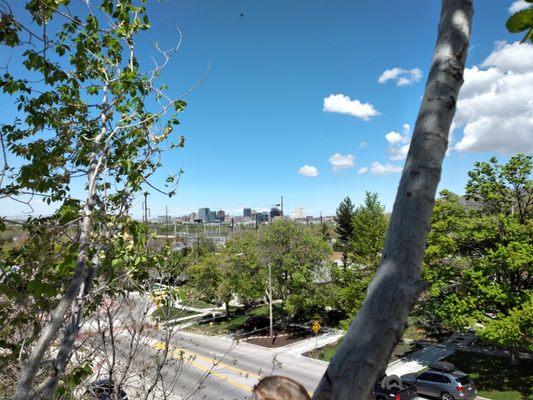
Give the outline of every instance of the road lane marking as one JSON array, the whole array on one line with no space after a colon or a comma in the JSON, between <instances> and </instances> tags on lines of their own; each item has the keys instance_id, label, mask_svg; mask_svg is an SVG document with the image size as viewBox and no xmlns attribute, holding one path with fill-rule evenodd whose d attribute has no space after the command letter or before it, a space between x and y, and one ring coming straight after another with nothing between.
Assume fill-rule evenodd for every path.
<instances>
[{"instance_id":1,"label":"road lane marking","mask_svg":"<svg viewBox=\"0 0 533 400\"><path fill-rule=\"evenodd\" d=\"M219 366L236 372L241 376L245 378L249 377L261 380L263 376L241 369L223 362L218 359L207 357L181 347L176 347L172 350L171 350L173 346L169 346L169 352L173 358L178 359L186 360L185 356L189 356L191 360L190 364L195 367L203 371L208 372L216 377L245 390L252 393L253 389L249 386L238 382L215 370ZM152 344L152 347L157 350L165 350L167 347L165 343L160 341ZM212 365L210 368L193 361L197 359L205 361ZM307 390L308 393L312 398L314 391Z\"/></svg>"},{"instance_id":2,"label":"road lane marking","mask_svg":"<svg viewBox=\"0 0 533 400\"><path fill-rule=\"evenodd\" d=\"M187 361L185 356L189 356L191 359L187 362L192 366L229 383L248 392L252 392L251 386L244 384L233 379L214 369L220 366L236 372L241 376L245 378L251 377L260 380L262 377L258 375L227 364L215 359L207 357L179 347L172 349L172 346L169 346L169 353L173 358ZM161 342L157 342L152 345L152 347L157 350L165 350L167 347L165 343ZM212 365L208 367L194 361L195 359L202 360Z\"/></svg>"}]
</instances>

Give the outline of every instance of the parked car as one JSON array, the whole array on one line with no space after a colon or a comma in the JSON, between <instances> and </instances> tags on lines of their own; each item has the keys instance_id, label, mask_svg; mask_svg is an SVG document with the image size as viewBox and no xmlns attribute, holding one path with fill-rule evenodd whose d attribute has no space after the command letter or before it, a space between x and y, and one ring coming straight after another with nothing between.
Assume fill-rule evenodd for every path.
<instances>
[{"instance_id":1,"label":"parked car","mask_svg":"<svg viewBox=\"0 0 533 400\"><path fill-rule=\"evenodd\" d=\"M453 364L446 362L436 362L429 365L429 369L413 374L406 374L401 377L403 382L415 385L419 394L442 399L443 400L472 400L476 398L477 394L477 390L472 380L467 374L456 369Z\"/></svg>"},{"instance_id":2,"label":"parked car","mask_svg":"<svg viewBox=\"0 0 533 400\"><path fill-rule=\"evenodd\" d=\"M417 397L417 391L415 386L403 382L400 377L393 375L386 376L383 372L374 386L370 399L375 400L410 400Z\"/></svg>"},{"instance_id":3,"label":"parked car","mask_svg":"<svg viewBox=\"0 0 533 400\"><path fill-rule=\"evenodd\" d=\"M113 400L117 399L113 396L115 389L115 385L113 381L107 378L105 378L93 382L85 394L85 398L92 400ZM118 388L118 400L128 400L126 393L120 385Z\"/></svg>"}]
</instances>

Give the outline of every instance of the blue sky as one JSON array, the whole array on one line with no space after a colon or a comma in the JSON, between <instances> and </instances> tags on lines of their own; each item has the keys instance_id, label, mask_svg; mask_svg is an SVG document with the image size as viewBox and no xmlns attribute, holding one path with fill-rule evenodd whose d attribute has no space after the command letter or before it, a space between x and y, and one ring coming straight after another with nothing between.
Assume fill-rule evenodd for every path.
<instances>
[{"instance_id":1,"label":"blue sky","mask_svg":"<svg viewBox=\"0 0 533 400\"><path fill-rule=\"evenodd\" d=\"M189 105L181 117L181 125L177 133L186 136L186 147L163 157L164 167L154 183L183 167L184 172L177 195L170 199L154 193L151 197L152 216L163 214L166 204L173 215L181 215L205 206L235 213L244 206L266 208L284 198L286 212L302 206L307 214L332 214L340 201L347 195L359 204L366 190L378 192L387 209L391 209L400 176L399 172L383 173L403 167L400 148L408 143L409 134L403 125L414 125L435 41L440 5L436 0L367 1L225 0L154 1L149 12L154 27L143 36L142 56L148 59L155 41L168 48L175 43L177 24L183 33L183 45L163 76L174 95L184 92L204 75L207 65L211 63L207 80L186 98ZM501 0L477 1L470 49L467 64L472 70L472 80L495 65L502 70L495 82L510 72L501 68L501 58L513 58L511 44L519 38L508 33L504 25L512 2ZM487 146L474 141L485 118L479 114L473 115L465 100L464 110L451 146L461 142L464 127L469 126L470 138L447 156L444 164L441 187L462 193L467 178L466 174L476 160L485 160L494 154L503 162L517 149L528 151L532 138L525 133L520 138L527 145L505 146L495 138ZM356 113L374 109L379 114L366 119L344 113L324 111L324 98L341 94L331 109L338 110L344 106ZM383 83L377 81L383 72L395 68L408 71ZM315 167L319 175L307 176L298 173L303 166ZM329 160L336 153L340 154L336 170ZM528 105L518 117L529 118L531 109ZM16 205L10 205L6 214L19 213ZM490 55L502 57L492 63L485 62ZM140 198L135 204L134 213L140 215ZM315 170L304 168L303 172L313 175ZM360 107L346 99L369 105ZM507 121L504 114L495 124Z\"/></svg>"}]
</instances>

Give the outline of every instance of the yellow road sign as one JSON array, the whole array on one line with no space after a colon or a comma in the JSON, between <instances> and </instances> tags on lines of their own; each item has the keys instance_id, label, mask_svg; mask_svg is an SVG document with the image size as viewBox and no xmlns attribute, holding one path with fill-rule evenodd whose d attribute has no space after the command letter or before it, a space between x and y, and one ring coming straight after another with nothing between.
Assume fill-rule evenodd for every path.
<instances>
[{"instance_id":1,"label":"yellow road sign","mask_svg":"<svg viewBox=\"0 0 533 400\"><path fill-rule=\"evenodd\" d=\"M318 321L314 321L312 328L313 331L315 335L318 333L321 327Z\"/></svg>"}]
</instances>

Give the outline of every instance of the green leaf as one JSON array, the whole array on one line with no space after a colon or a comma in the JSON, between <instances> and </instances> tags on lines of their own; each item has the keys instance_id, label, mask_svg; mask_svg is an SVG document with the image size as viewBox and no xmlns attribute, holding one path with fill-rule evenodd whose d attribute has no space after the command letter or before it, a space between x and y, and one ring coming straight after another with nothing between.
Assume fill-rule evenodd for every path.
<instances>
[{"instance_id":1,"label":"green leaf","mask_svg":"<svg viewBox=\"0 0 533 400\"><path fill-rule=\"evenodd\" d=\"M518 12L513 15L507 20L506 25L507 29L512 33L518 33L533 27L533 7Z\"/></svg>"}]
</instances>

